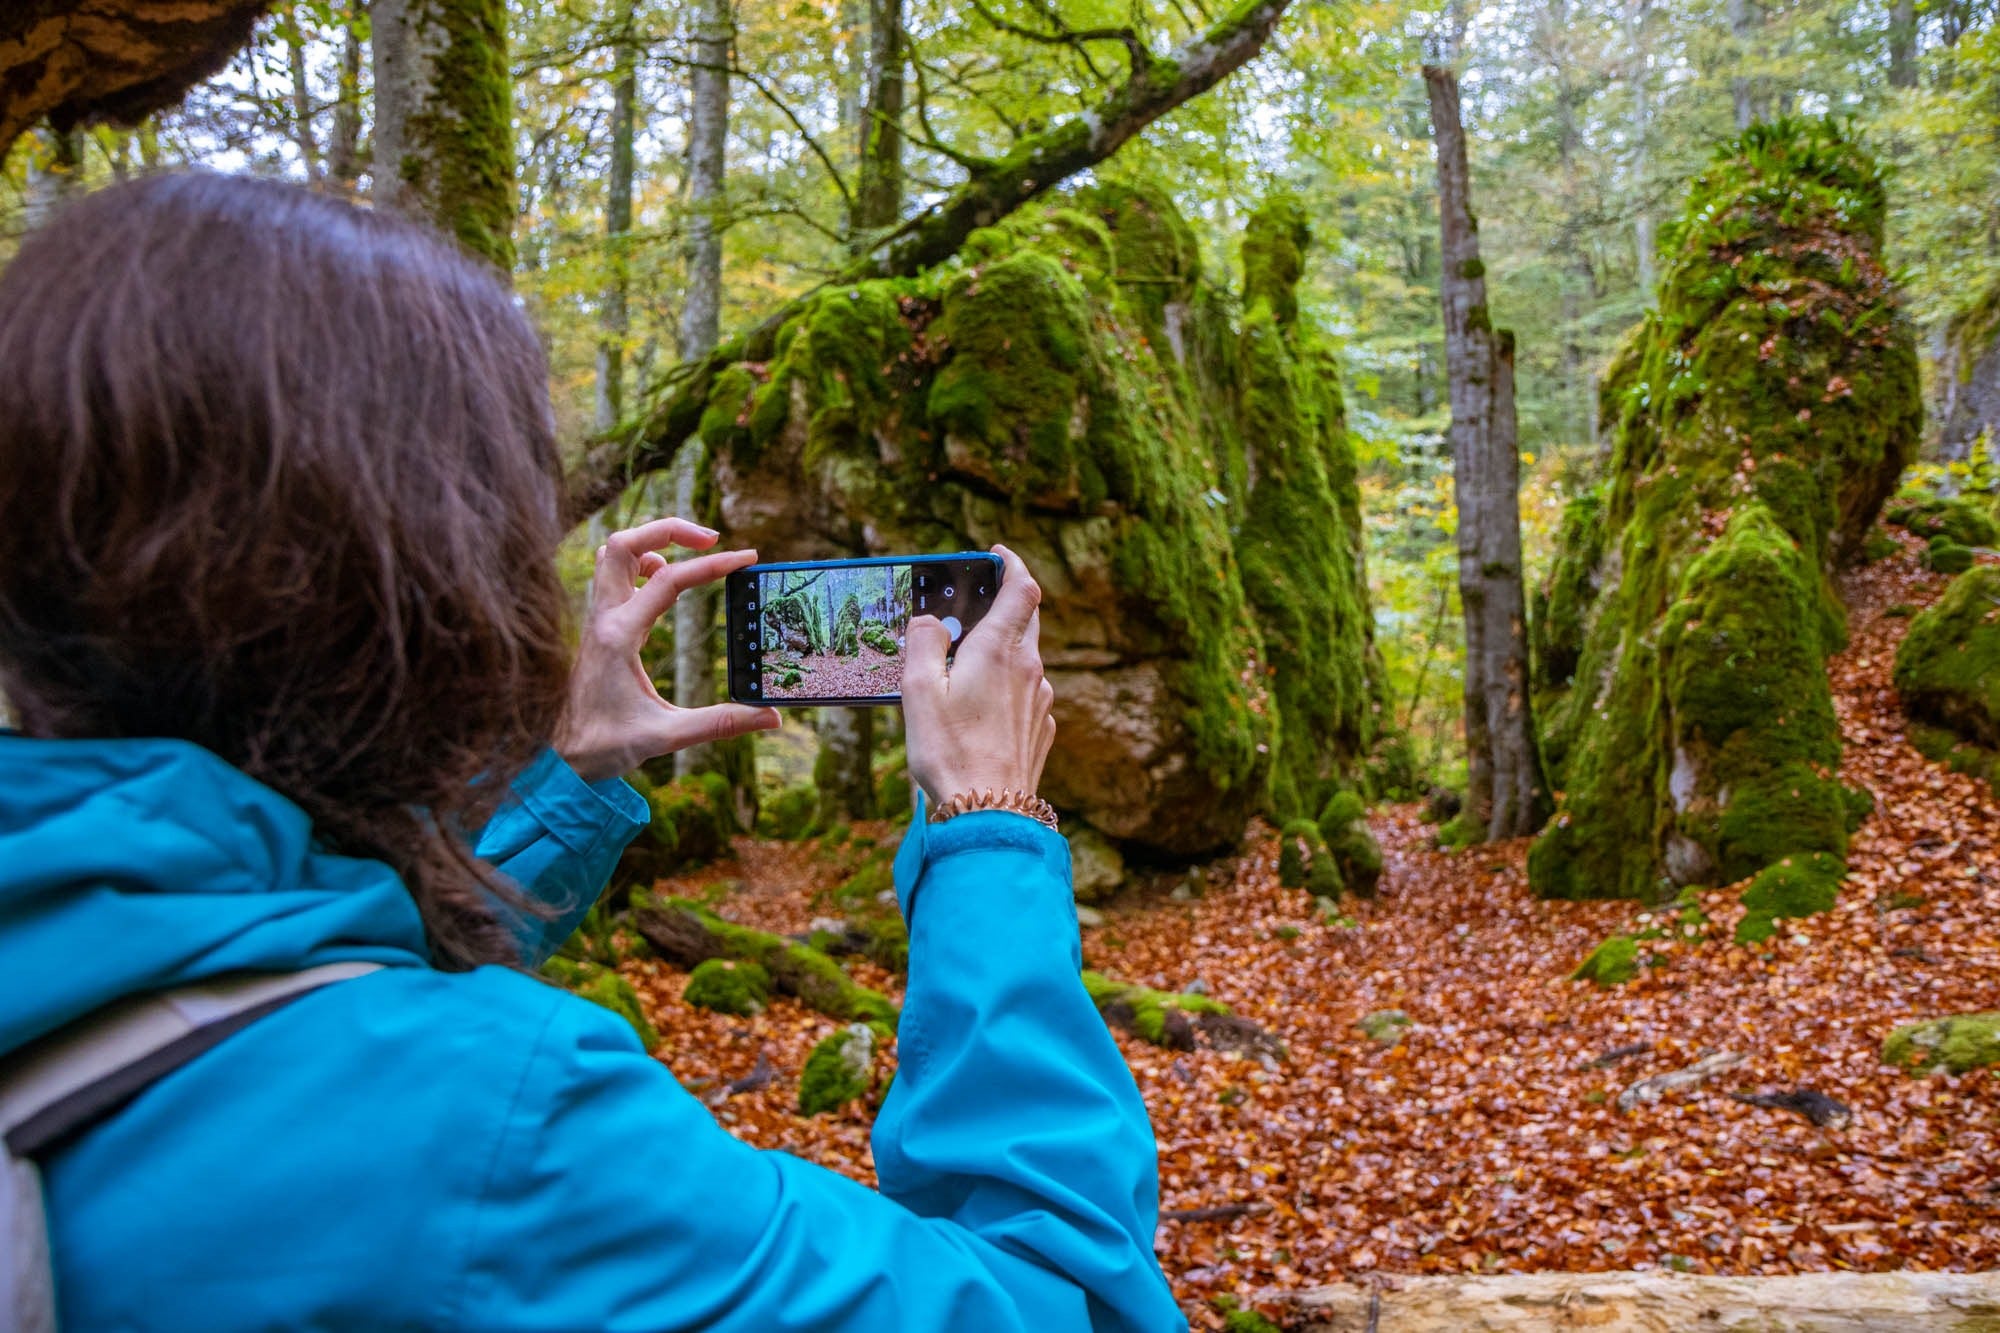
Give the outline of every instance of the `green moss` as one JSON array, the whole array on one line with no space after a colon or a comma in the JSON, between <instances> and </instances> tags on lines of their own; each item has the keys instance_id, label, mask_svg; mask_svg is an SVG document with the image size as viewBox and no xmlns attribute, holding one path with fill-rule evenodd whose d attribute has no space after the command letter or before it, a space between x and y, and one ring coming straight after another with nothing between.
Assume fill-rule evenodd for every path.
<instances>
[{"instance_id":1,"label":"green moss","mask_svg":"<svg viewBox=\"0 0 2000 1333\"><path fill-rule=\"evenodd\" d=\"M646 1018L635 988L614 969L591 962L565 958L559 955L543 965L542 975L571 992L624 1018L633 1029L643 1047L649 1050L659 1043L659 1035Z\"/></svg>"},{"instance_id":2,"label":"green moss","mask_svg":"<svg viewBox=\"0 0 2000 1333\"><path fill-rule=\"evenodd\" d=\"M1899 554L1902 549L1901 545L1891 537L1878 531L1871 531L1866 537L1862 550L1862 559L1864 563L1872 564Z\"/></svg>"},{"instance_id":3,"label":"green moss","mask_svg":"<svg viewBox=\"0 0 2000 1333\"><path fill-rule=\"evenodd\" d=\"M406 119L401 177L425 214L469 251L490 261L504 273L512 273L515 252L511 232L516 206L511 74L507 51L507 11L504 0L417 0L409 17L415 46L436 50L430 79Z\"/></svg>"},{"instance_id":4,"label":"green moss","mask_svg":"<svg viewBox=\"0 0 2000 1333\"><path fill-rule=\"evenodd\" d=\"M1933 541L1926 551L1923 560L1925 567L1935 573L1953 575L1965 572L1974 565L1974 552L1969 548L1946 539L1939 539Z\"/></svg>"},{"instance_id":5,"label":"green moss","mask_svg":"<svg viewBox=\"0 0 2000 1333\"><path fill-rule=\"evenodd\" d=\"M1730 883L1792 854L1844 855L1847 814L1835 773L1840 752L1823 660L1845 640L1844 615L1826 572L1858 549L1918 439L1921 414L1914 342L1880 255L1883 190L1873 164L1834 127L1788 123L1748 131L1696 183L1670 241L1658 308L1620 350L1606 388L1618 420L1601 500L1576 504L1539 611L1537 663L1545 675L1548 751L1566 795L1556 818L1529 855L1535 891L1553 897L1650 896L1661 883Z\"/></svg>"},{"instance_id":6,"label":"green moss","mask_svg":"<svg viewBox=\"0 0 2000 1333\"><path fill-rule=\"evenodd\" d=\"M1959 738L1991 750L2000 750L2000 567L1982 566L1959 575L1935 604L1912 620L1897 654L1893 680L1907 712L1916 720L1954 732Z\"/></svg>"},{"instance_id":7,"label":"green moss","mask_svg":"<svg viewBox=\"0 0 2000 1333\"><path fill-rule=\"evenodd\" d=\"M1231 1012L1227 1005L1200 994L1163 992L1139 985L1115 980L1095 971L1087 970L1082 973L1083 984L1094 1005L1108 1016L1129 1015L1129 1026L1141 1038L1155 1045L1169 1044L1175 1015L1227 1014Z\"/></svg>"},{"instance_id":8,"label":"green moss","mask_svg":"<svg viewBox=\"0 0 2000 1333\"><path fill-rule=\"evenodd\" d=\"M1350 790L1341 790L1334 793L1323 807L1317 825L1326 845L1329 860L1338 870L1333 878L1342 887L1365 897L1373 896L1382 874L1383 859L1380 847L1366 823L1364 804L1359 794ZM1323 891L1314 888L1315 895Z\"/></svg>"},{"instance_id":9,"label":"green moss","mask_svg":"<svg viewBox=\"0 0 2000 1333\"><path fill-rule=\"evenodd\" d=\"M866 1025L854 1024L819 1041L808 1056L799 1084L799 1109L802 1114L812 1116L834 1111L866 1095L874 1080L874 1036Z\"/></svg>"},{"instance_id":10,"label":"green moss","mask_svg":"<svg viewBox=\"0 0 2000 1333\"><path fill-rule=\"evenodd\" d=\"M1404 1011L1392 1009L1372 1012L1357 1020L1355 1025L1371 1040L1383 1045L1393 1046L1401 1042L1408 1031L1415 1023Z\"/></svg>"},{"instance_id":11,"label":"green moss","mask_svg":"<svg viewBox=\"0 0 2000 1333\"><path fill-rule=\"evenodd\" d=\"M1899 1027L1883 1042L1882 1061L1916 1075L1926 1075L1942 1071L1957 1074L2000 1064L2000 1013L1974 1013L1925 1021Z\"/></svg>"},{"instance_id":12,"label":"green moss","mask_svg":"<svg viewBox=\"0 0 2000 1333\"><path fill-rule=\"evenodd\" d=\"M1775 934L1777 920L1811 916L1830 910L1837 900L1838 890L1847 873L1845 863L1837 857L1823 853L1790 857L1766 867L1753 878L1741 897L1747 912L1734 934L1737 944L1760 943Z\"/></svg>"},{"instance_id":13,"label":"green moss","mask_svg":"<svg viewBox=\"0 0 2000 1333\"><path fill-rule=\"evenodd\" d=\"M1224 1315L1223 1333L1284 1333L1280 1326L1254 1310L1231 1310Z\"/></svg>"},{"instance_id":14,"label":"green moss","mask_svg":"<svg viewBox=\"0 0 2000 1333\"><path fill-rule=\"evenodd\" d=\"M1975 497L1961 495L1952 497L1929 496L1901 501L1888 510L1889 521L1899 524L1916 535L1930 539L1945 537L1955 544L1968 547L1992 547L2000 544L2000 528L1984 496Z\"/></svg>"},{"instance_id":15,"label":"green moss","mask_svg":"<svg viewBox=\"0 0 2000 1333\"><path fill-rule=\"evenodd\" d=\"M1279 882L1284 887L1297 888L1306 886L1309 867L1325 856L1324 843L1317 826L1311 820L1295 819L1286 824L1280 834L1279 861Z\"/></svg>"},{"instance_id":16,"label":"green moss","mask_svg":"<svg viewBox=\"0 0 2000 1333\"><path fill-rule=\"evenodd\" d=\"M1593 949L1571 974L1571 979L1591 981L1601 988L1607 988L1630 981L1638 975L1638 940L1631 934L1614 934Z\"/></svg>"},{"instance_id":17,"label":"green moss","mask_svg":"<svg viewBox=\"0 0 2000 1333\"><path fill-rule=\"evenodd\" d=\"M1302 202L1288 193L1273 194L1248 220L1242 244L1245 307L1252 310L1261 303L1269 308L1282 326L1295 324L1298 316L1297 288L1303 274L1305 251L1312 239Z\"/></svg>"},{"instance_id":18,"label":"green moss","mask_svg":"<svg viewBox=\"0 0 2000 1333\"><path fill-rule=\"evenodd\" d=\"M736 830L728 779L720 773L710 772L676 779L646 791L651 821L625 851L614 878L617 883L647 885L713 859L729 850L729 839Z\"/></svg>"},{"instance_id":19,"label":"green moss","mask_svg":"<svg viewBox=\"0 0 2000 1333\"><path fill-rule=\"evenodd\" d=\"M746 1017L761 1013L771 997L771 976L760 964L724 959L709 959L696 966L683 993L683 999L691 1005L723 1013Z\"/></svg>"},{"instance_id":20,"label":"green moss","mask_svg":"<svg viewBox=\"0 0 2000 1333\"><path fill-rule=\"evenodd\" d=\"M1866 788L1857 786L1850 787L1844 786L1842 792L1847 817L1846 828L1850 836L1857 831L1875 811L1877 803L1873 792Z\"/></svg>"},{"instance_id":21,"label":"green moss","mask_svg":"<svg viewBox=\"0 0 2000 1333\"><path fill-rule=\"evenodd\" d=\"M818 798L816 789L810 783L801 783L784 788L764 798L758 810L757 832L760 837L782 840L794 840L806 836L817 811Z\"/></svg>"}]
</instances>

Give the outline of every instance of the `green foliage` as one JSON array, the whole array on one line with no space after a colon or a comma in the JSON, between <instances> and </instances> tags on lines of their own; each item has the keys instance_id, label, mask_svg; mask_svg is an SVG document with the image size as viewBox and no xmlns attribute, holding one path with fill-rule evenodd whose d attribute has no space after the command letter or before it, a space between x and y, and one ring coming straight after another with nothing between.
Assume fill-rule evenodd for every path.
<instances>
[{"instance_id":1,"label":"green foliage","mask_svg":"<svg viewBox=\"0 0 2000 1333\"><path fill-rule=\"evenodd\" d=\"M1754 127L1725 149L1692 188L1686 213L1671 235L1658 309L1615 374L1625 378L1600 519L1580 506L1547 590L1540 662L1559 668L1582 633L1569 688L1549 698L1547 751L1559 760L1566 799L1528 861L1536 892L1556 897L1650 896L1658 883L1730 883L1794 854L1845 855L1848 814L1835 771L1841 751L1823 660L1845 640L1844 616L1825 574L1841 553L1856 549L1916 444L1921 412L1912 338L1879 255L1884 195L1872 162L1834 126L1783 122Z\"/></svg>"},{"instance_id":2,"label":"green foliage","mask_svg":"<svg viewBox=\"0 0 2000 1333\"><path fill-rule=\"evenodd\" d=\"M1591 981L1601 988L1609 988L1632 980L1639 972L1637 939L1629 934L1614 934L1593 949L1571 974L1571 979Z\"/></svg>"},{"instance_id":3,"label":"green foliage","mask_svg":"<svg viewBox=\"0 0 2000 1333\"><path fill-rule=\"evenodd\" d=\"M1882 1045L1882 1063L1898 1066L1913 1075L1926 1075L1942 1071L1957 1074L2000 1064L2000 1013L1971 1013L1910 1024L1895 1029Z\"/></svg>"},{"instance_id":4,"label":"green foliage","mask_svg":"<svg viewBox=\"0 0 2000 1333\"><path fill-rule=\"evenodd\" d=\"M818 799L817 790L809 782L784 787L761 802L756 829L758 836L782 840L794 840L806 836L817 811Z\"/></svg>"},{"instance_id":5,"label":"green foliage","mask_svg":"<svg viewBox=\"0 0 2000 1333\"><path fill-rule=\"evenodd\" d=\"M1838 857L1823 853L1791 857L1767 866L1753 878L1740 899L1747 910L1734 935L1738 944L1762 943L1776 932L1776 920L1810 916L1830 910L1837 900L1838 890L1846 874L1846 864Z\"/></svg>"},{"instance_id":6,"label":"green foliage","mask_svg":"<svg viewBox=\"0 0 2000 1333\"><path fill-rule=\"evenodd\" d=\"M683 1000L694 1006L732 1015L748 1017L761 1013L771 997L772 980L769 973L756 962L709 958L696 966L683 993Z\"/></svg>"}]
</instances>

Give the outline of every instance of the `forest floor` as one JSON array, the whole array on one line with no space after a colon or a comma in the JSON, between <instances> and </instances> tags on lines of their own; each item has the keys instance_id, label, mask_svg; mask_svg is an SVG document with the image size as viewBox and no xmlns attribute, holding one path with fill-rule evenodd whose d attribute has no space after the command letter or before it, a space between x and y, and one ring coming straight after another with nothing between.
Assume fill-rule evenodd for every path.
<instances>
[{"instance_id":1,"label":"forest floor","mask_svg":"<svg viewBox=\"0 0 2000 1333\"><path fill-rule=\"evenodd\" d=\"M1265 829L1191 901L1128 892L1082 933L1086 962L1120 978L1178 990L1195 981L1287 1042L1291 1059L1273 1068L1206 1049L1178 1053L1117 1033L1151 1112L1161 1152L1161 1260L1198 1329L1221 1326L1211 1301L1381 1274L1662 1268L1733 1274L1904 1268L2000 1269L2000 1070L1916 1079L1879 1064L1880 1041L1901 1022L2000 1005L2000 804L1987 787L1923 759L1906 742L1889 672L1907 620L1890 609L1931 602L1947 581L1922 572L1914 546L1845 578L1853 641L1829 667L1846 741L1843 779L1874 791L1878 808L1856 836L1839 904L1751 949L1730 942L1741 910L1731 889L1701 894L1708 920L1695 935L1655 941L1656 964L1616 989L1567 980L1571 970L1604 936L1649 922L1637 904L1540 902L1525 886L1526 841L1438 852L1416 807L1381 807L1372 817L1388 863L1378 899L1344 904L1350 924L1321 925L1304 893L1277 886L1275 838ZM810 1046L836 1024L781 998L756 1019L731 1019L684 1005L681 975L657 962L627 963L664 1038L659 1054L745 1140L791 1150L870 1183L867 1106L812 1120L795 1114L796 1080ZM776 930L802 931L857 850L739 840L735 858L671 887L688 893L727 878L729 914ZM1616 1097L1638 1079L1683 1068L1708 1052L1737 1052L1745 1061L1707 1084L1622 1113ZM1833 1096L1853 1111L1843 1130L1737 1101L1730 1094L1801 1087ZM1415 1021L1393 1045L1377 1044L1353 1025L1364 1014L1393 1007ZM750 1071L761 1053L779 1075L766 1089L725 1099L721 1085ZM900 980L858 961L857 978L899 997ZM895 835L887 824L856 828L857 844ZM1175 1214L1233 1205L1234 1216L1188 1219Z\"/></svg>"},{"instance_id":2,"label":"forest floor","mask_svg":"<svg viewBox=\"0 0 2000 1333\"><path fill-rule=\"evenodd\" d=\"M765 674L766 698L804 697L809 698L860 698L901 692L902 656L883 653L871 645L863 644L855 656L845 657L830 652L817 655L792 655L767 661ZM783 688L777 684L786 666L796 666L805 674L797 686Z\"/></svg>"}]
</instances>

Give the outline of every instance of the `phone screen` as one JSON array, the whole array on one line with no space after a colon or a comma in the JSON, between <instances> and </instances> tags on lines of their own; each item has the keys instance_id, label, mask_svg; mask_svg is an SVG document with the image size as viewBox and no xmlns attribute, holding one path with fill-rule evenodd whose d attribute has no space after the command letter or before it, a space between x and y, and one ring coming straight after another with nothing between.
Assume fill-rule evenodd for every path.
<instances>
[{"instance_id":1,"label":"phone screen","mask_svg":"<svg viewBox=\"0 0 2000 1333\"><path fill-rule=\"evenodd\" d=\"M982 552L955 555L757 565L730 575L728 587L729 678L733 700L774 704L833 703L894 703L900 700L908 623L914 615L936 615L956 644L987 613L998 590L1002 569L997 557Z\"/></svg>"}]
</instances>

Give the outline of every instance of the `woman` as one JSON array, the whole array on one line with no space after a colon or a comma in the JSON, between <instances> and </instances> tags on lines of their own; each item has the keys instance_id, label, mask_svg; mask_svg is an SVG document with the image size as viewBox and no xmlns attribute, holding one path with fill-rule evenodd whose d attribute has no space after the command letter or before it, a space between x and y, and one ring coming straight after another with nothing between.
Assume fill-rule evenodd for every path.
<instances>
[{"instance_id":1,"label":"woman","mask_svg":"<svg viewBox=\"0 0 2000 1333\"><path fill-rule=\"evenodd\" d=\"M21 730L0 738L0 1052L20 1052L123 997L241 973L290 973L334 962L381 964L266 1013L41 1158L56 1299L66 1328L330 1329L1157 1330L1185 1327L1149 1249L1158 1205L1153 1143L1132 1079L1082 989L1065 842L1023 814L992 810L912 827L895 867L913 943L896 1081L873 1130L881 1193L725 1134L615 1017L525 974L573 927L646 815L617 773L676 747L778 725L769 709L674 709L651 691L637 648L677 593L754 560L748 551L666 563L666 545L709 547L716 534L674 519L616 534L599 554L592 607L572 667L553 555L560 533L556 453L538 343L498 279L411 226L272 183L188 174L104 190L27 240L0 279L0 682ZM913 621L905 686L910 769L933 803L989 788L1032 794L1054 731L1036 645L1038 589L1010 555L1002 595L946 671L943 628Z\"/></svg>"}]
</instances>

